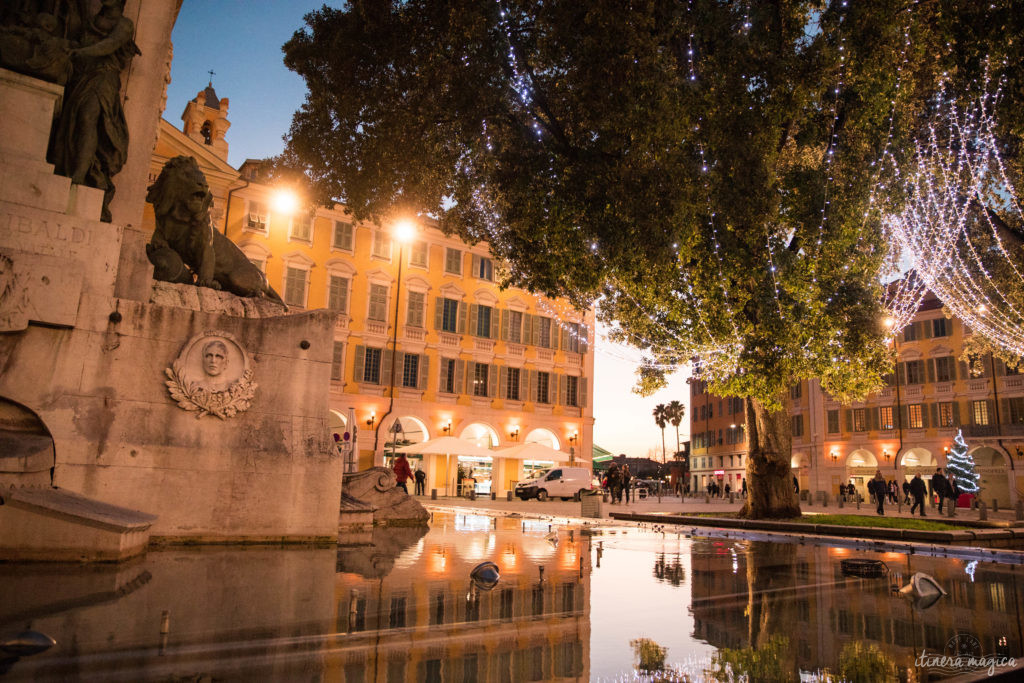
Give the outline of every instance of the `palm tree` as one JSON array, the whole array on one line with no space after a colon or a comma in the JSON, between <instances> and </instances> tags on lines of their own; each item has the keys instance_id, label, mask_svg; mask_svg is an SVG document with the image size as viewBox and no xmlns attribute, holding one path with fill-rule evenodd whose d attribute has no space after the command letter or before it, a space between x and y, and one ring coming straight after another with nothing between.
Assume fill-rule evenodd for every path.
<instances>
[{"instance_id":1,"label":"palm tree","mask_svg":"<svg viewBox=\"0 0 1024 683\"><path fill-rule=\"evenodd\" d=\"M677 441L677 446L676 455L680 452L681 447L680 442L679 427L685 415L685 407L679 400L672 400L666 407L666 413L672 424L676 429Z\"/></svg>"},{"instance_id":2,"label":"palm tree","mask_svg":"<svg viewBox=\"0 0 1024 683\"><path fill-rule=\"evenodd\" d=\"M663 453L663 463L666 463L666 457L665 436L664 431L668 423L669 416L665 404L658 404L653 411L654 420L661 430L662 431Z\"/></svg>"}]
</instances>

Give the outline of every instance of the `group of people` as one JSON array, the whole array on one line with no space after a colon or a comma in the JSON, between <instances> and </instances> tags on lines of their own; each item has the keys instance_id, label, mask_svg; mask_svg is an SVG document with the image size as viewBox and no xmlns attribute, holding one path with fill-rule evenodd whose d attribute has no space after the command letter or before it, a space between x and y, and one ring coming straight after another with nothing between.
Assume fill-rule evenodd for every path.
<instances>
[{"instance_id":1,"label":"group of people","mask_svg":"<svg viewBox=\"0 0 1024 683\"><path fill-rule=\"evenodd\" d=\"M910 481L904 481L902 487L898 487L894 479L886 481L880 470L876 470L874 477L867 484L868 492L875 501L878 515L884 515L884 505L887 499L891 504L896 504L902 488L904 503L910 505L912 516L918 508L921 516L925 516L925 497L930 494L937 498L938 510L941 515L945 499L950 499L950 505L955 506L960 493L953 474L944 475L941 468L937 468L927 485L918 472ZM840 494L856 495L856 490L851 482L845 492L842 483L840 487Z\"/></svg>"},{"instance_id":2,"label":"group of people","mask_svg":"<svg viewBox=\"0 0 1024 683\"><path fill-rule=\"evenodd\" d=\"M415 483L415 495L425 495L425 483L426 475L422 468L417 469L413 471L405 454L399 454L392 467L395 474L397 487L408 493L407 486L408 479L414 479Z\"/></svg>"},{"instance_id":3,"label":"group of people","mask_svg":"<svg viewBox=\"0 0 1024 683\"><path fill-rule=\"evenodd\" d=\"M629 469L628 464L624 464L620 467L617 463L612 463L609 468L602 482L603 488L609 492L612 504L618 503L622 503L625 496L625 503L630 503L632 475Z\"/></svg>"}]
</instances>

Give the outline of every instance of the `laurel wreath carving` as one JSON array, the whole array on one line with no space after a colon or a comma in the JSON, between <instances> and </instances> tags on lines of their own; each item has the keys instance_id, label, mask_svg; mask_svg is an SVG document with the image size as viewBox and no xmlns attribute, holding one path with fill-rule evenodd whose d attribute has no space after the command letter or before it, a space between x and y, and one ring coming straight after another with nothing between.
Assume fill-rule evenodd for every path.
<instances>
[{"instance_id":1,"label":"laurel wreath carving","mask_svg":"<svg viewBox=\"0 0 1024 683\"><path fill-rule=\"evenodd\" d=\"M183 380L183 369L181 360L176 360L165 372L169 379L166 383L171 396L183 410L197 411L197 419L207 415L213 415L224 420L250 408L258 385L252 381L253 372L251 368L245 371L242 377L224 391L211 391L200 386L194 382Z\"/></svg>"}]
</instances>

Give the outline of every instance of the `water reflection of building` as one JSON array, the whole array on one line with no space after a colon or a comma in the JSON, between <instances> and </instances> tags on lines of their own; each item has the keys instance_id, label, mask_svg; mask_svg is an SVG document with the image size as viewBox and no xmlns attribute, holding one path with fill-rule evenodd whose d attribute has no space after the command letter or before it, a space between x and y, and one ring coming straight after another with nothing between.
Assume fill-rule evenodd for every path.
<instances>
[{"instance_id":1,"label":"water reflection of building","mask_svg":"<svg viewBox=\"0 0 1024 683\"><path fill-rule=\"evenodd\" d=\"M495 520L486 517L462 516L436 527L414 547L399 557L390 573L377 579L339 570L336 581L337 634L328 648L328 676L348 681L536 681L589 679L590 603L589 537L563 531L556 545L547 539L547 523L521 531L519 520ZM470 571L483 560L497 563L502 578L492 591L478 590L471 585Z\"/></svg>"},{"instance_id":2,"label":"water reflection of building","mask_svg":"<svg viewBox=\"0 0 1024 683\"><path fill-rule=\"evenodd\" d=\"M744 543L725 540L695 540L692 569L694 636L718 647L740 648L763 642L762 636L780 633L789 639L796 666L805 672L827 667L835 671L842 648L855 641L874 644L901 669L920 674L913 661L925 649L932 653L944 653L951 638L962 632L978 638L983 654L1006 654L1020 658L1022 648L1021 600L1017 567L896 553L864 554L840 548L804 545L751 542L749 555ZM890 584L903 585L915 571L932 575L949 594L924 611L892 593ZM840 561L848 557L870 557L884 560L892 572L888 579L860 579L842 575Z\"/></svg>"}]
</instances>

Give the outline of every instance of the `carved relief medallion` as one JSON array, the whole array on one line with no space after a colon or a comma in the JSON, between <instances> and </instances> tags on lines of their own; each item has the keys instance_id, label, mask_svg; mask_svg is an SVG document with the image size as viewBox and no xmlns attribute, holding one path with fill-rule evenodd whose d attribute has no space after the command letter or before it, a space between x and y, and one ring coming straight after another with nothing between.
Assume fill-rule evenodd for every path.
<instances>
[{"instance_id":1,"label":"carved relief medallion","mask_svg":"<svg viewBox=\"0 0 1024 683\"><path fill-rule=\"evenodd\" d=\"M207 415L213 415L222 419L226 419L246 410L250 407L258 385L253 380L253 370L250 366L250 359L244 348L231 334L220 331L206 331L194 337L186 344L178 357L165 372L169 379L166 383L171 397L184 410L197 412L197 419Z\"/></svg>"},{"instance_id":2,"label":"carved relief medallion","mask_svg":"<svg viewBox=\"0 0 1024 683\"><path fill-rule=\"evenodd\" d=\"M0 332L11 332L24 330L28 327L27 304L27 291L22 280L16 271L13 259L0 252Z\"/></svg>"}]
</instances>

